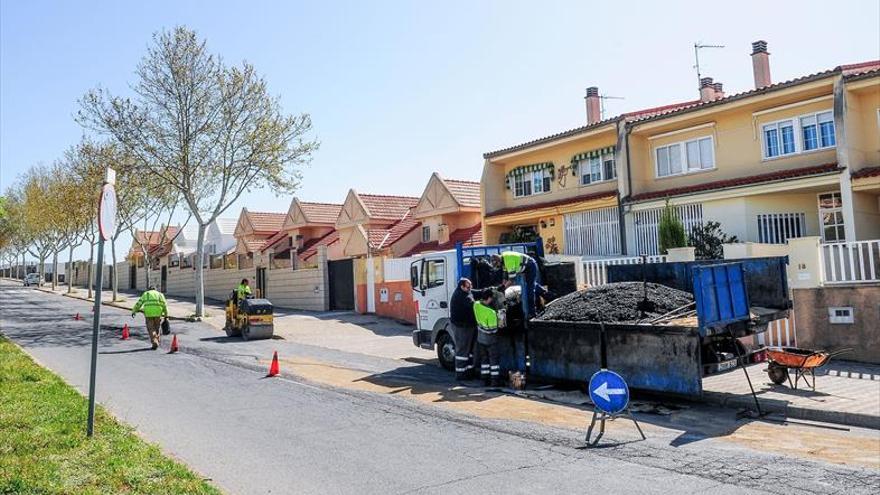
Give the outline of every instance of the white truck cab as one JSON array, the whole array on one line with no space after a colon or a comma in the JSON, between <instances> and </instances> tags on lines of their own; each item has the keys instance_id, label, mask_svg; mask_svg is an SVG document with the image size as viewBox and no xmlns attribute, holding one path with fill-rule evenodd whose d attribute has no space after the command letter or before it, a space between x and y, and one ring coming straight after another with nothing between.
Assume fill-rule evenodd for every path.
<instances>
[{"instance_id":1,"label":"white truck cab","mask_svg":"<svg viewBox=\"0 0 880 495\"><path fill-rule=\"evenodd\" d=\"M539 238L536 242L488 246L468 247L457 246L456 249L424 254L410 265L410 280L417 311L416 328L413 332L413 345L427 349L437 349L437 355L441 365L450 371L454 369L454 352L455 346L452 333L448 328L450 314L449 302L459 280L462 276L474 279L471 274L471 262L473 258L486 257L506 251L533 252L543 256L543 241Z\"/></svg>"}]
</instances>

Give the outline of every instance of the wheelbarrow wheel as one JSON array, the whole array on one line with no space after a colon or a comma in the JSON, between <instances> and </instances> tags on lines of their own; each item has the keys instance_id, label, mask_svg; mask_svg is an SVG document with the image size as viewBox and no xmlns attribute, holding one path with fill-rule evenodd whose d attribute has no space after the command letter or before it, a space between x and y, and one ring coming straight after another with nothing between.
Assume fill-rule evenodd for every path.
<instances>
[{"instance_id":1,"label":"wheelbarrow wheel","mask_svg":"<svg viewBox=\"0 0 880 495\"><path fill-rule=\"evenodd\" d=\"M775 363L771 363L768 368L767 372L769 378L774 384L779 385L783 384L788 379L789 375L787 368L776 364Z\"/></svg>"}]
</instances>

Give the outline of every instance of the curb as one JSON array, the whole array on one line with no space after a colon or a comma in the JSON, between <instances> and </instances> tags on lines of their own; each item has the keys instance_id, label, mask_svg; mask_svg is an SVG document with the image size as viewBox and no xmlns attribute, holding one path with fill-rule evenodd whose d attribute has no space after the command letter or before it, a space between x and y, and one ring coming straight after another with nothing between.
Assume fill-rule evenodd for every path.
<instances>
[{"instance_id":1,"label":"curb","mask_svg":"<svg viewBox=\"0 0 880 495\"><path fill-rule=\"evenodd\" d=\"M105 302L101 302L103 306L109 306L130 311L133 308L129 306L125 306L121 303L118 303L110 301ZM61 296L88 302L93 302L93 301L76 295L72 295L64 293ZM191 319L187 317L183 317L173 316L169 315L167 318L172 321L191 321ZM49 290L42 290L45 292L51 294L58 294Z\"/></svg>"},{"instance_id":2,"label":"curb","mask_svg":"<svg viewBox=\"0 0 880 495\"><path fill-rule=\"evenodd\" d=\"M822 410L781 404L776 401L768 401L759 399L762 411L781 414L787 418L830 423L880 430L880 416L868 414L828 410ZM741 409L746 408L750 409L754 408L754 398L750 395L744 396L721 392L703 391L703 402L724 407Z\"/></svg>"}]
</instances>

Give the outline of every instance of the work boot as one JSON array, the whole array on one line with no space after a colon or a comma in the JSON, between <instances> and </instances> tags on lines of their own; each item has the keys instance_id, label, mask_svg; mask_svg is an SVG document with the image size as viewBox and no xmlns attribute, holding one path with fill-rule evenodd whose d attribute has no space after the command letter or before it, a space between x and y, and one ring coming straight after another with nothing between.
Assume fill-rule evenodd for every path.
<instances>
[{"instance_id":1,"label":"work boot","mask_svg":"<svg viewBox=\"0 0 880 495\"><path fill-rule=\"evenodd\" d=\"M491 378L489 387L501 387L503 386L503 382L500 377L495 376Z\"/></svg>"},{"instance_id":2,"label":"work boot","mask_svg":"<svg viewBox=\"0 0 880 495\"><path fill-rule=\"evenodd\" d=\"M157 350L159 346L159 343L155 341L153 341L151 345L152 350Z\"/></svg>"}]
</instances>

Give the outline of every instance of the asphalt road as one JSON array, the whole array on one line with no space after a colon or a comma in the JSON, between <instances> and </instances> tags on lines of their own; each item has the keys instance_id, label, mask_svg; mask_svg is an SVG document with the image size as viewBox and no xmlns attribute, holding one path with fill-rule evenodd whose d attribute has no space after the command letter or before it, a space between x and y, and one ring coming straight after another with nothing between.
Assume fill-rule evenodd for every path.
<instances>
[{"instance_id":1,"label":"asphalt road","mask_svg":"<svg viewBox=\"0 0 880 495\"><path fill-rule=\"evenodd\" d=\"M256 358L267 359L281 345L286 353L340 358L340 352L275 341L245 342L225 338L205 324L174 323L183 345L181 354L149 351L141 316L134 320L133 340L121 341L115 328L132 321L125 310L106 308L99 355L98 400L115 415L229 493L595 493L790 493L876 493L880 486L877 470L839 466L768 454L706 440L674 446L666 439L632 442L595 450L581 450L582 433L528 424L476 419L392 396L315 385L292 376L264 379L265 367ZM90 306L84 302L5 283L0 284L0 331L85 393L88 385ZM352 365L368 370L381 364L366 356L346 355ZM432 372L414 366L411 371L431 380ZM74 322L77 311L89 319Z\"/></svg>"}]
</instances>

